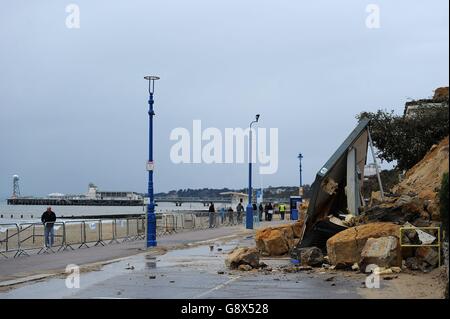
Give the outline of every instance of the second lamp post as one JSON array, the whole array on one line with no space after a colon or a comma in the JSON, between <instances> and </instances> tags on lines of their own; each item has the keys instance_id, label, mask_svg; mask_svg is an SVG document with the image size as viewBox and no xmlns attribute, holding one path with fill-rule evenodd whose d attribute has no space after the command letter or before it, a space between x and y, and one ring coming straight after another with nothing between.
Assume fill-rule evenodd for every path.
<instances>
[{"instance_id":1,"label":"second lamp post","mask_svg":"<svg viewBox=\"0 0 450 319\"><path fill-rule=\"evenodd\" d=\"M257 114L254 121L251 122L249 128L250 126L249 135L249 175L248 196L248 204L246 210L246 229L253 229L253 215L252 194L252 126L253 124L258 122L260 116L261 115Z\"/></svg>"},{"instance_id":2,"label":"second lamp post","mask_svg":"<svg viewBox=\"0 0 450 319\"><path fill-rule=\"evenodd\" d=\"M156 76L146 76L143 78L149 82L149 89L148 87L149 97L148 103L149 105L149 109L148 113L149 117L149 158L147 163L148 179L148 191L147 216L146 239L146 247L153 247L157 246L156 235L156 219L154 198L153 177L153 171L154 167L153 158L153 117L155 114L153 108L154 101L153 97L154 91L154 81L161 79Z\"/></svg>"}]
</instances>

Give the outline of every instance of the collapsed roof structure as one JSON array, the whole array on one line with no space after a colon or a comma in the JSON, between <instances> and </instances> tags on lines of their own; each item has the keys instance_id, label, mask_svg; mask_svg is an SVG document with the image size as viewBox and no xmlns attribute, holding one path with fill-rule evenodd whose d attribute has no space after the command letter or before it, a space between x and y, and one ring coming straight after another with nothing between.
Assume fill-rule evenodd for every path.
<instances>
[{"instance_id":1,"label":"collapsed roof structure","mask_svg":"<svg viewBox=\"0 0 450 319\"><path fill-rule=\"evenodd\" d=\"M332 215L336 216L346 214L358 215L360 207L364 205L364 201L361 193L361 189L364 178L364 169L367 159L367 154L369 142L369 120L365 118L360 120L357 126L338 148L325 164L321 168L317 174L314 182L312 185L312 196L308 207L306 224L305 235L311 230L318 221L325 220L327 216Z\"/></svg>"}]
</instances>

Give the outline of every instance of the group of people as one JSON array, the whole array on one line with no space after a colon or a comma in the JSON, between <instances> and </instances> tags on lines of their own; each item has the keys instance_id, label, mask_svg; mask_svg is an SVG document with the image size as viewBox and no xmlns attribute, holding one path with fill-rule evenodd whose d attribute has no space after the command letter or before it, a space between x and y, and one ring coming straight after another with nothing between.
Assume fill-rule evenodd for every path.
<instances>
[{"instance_id":1,"label":"group of people","mask_svg":"<svg viewBox=\"0 0 450 319\"><path fill-rule=\"evenodd\" d=\"M270 201L263 206L263 203L260 203L258 207L254 202L253 205L253 213L259 215L259 221L263 221L263 214L265 221L272 221L274 213L279 213L281 221L285 219L286 208L286 204L275 204L273 205ZM245 214L245 209L242 198L236 207L236 212L230 207L226 210L223 206L219 211L222 225L226 219L226 213L229 219L229 224L241 223ZM211 202L209 206L209 220L210 228L215 227L215 213L216 211L213 203Z\"/></svg>"},{"instance_id":2,"label":"group of people","mask_svg":"<svg viewBox=\"0 0 450 319\"><path fill-rule=\"evenodd\" d=\"M219 209L219 214L222 225L225 221L226 223L226 219L228 216L228 223L231 224L241 223L244 212L244 206L242 205L242 201L237 205L236 210L236 214L234 211L230 206L227 210L224 206ZM216 227L216 211L213 203L211 202L208 209L209 213L209 227L212 228Z\"/></svg>"}]
</instances>

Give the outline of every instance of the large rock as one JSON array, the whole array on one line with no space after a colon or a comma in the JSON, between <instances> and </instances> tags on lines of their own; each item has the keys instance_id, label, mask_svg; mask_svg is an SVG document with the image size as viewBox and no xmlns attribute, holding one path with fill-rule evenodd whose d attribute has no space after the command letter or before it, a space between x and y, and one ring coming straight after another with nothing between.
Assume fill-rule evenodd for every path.
<instances>
[{"instance_id":1,"label":"large rock","mask_svg":"<svg viewBox=\"0 0 450 319\"><path fill-rule=\"evenodd\" d=\"M346 265L350 266L360 262L362 251L366 243L369 238L377 238L391 236L399 238L400 226L392 223L384 222L379 222L377 223L372 223L358 226L347 229L339 233L328 239L327 244L327 252L330 262L334 265Z\"/></svg>"},{"instance_id":2,"label":"large rock","mask_svg":"<svg viewBox=\"0 0 450 319\"><path fill-rule=\"evenodd\" d=\"M433 200L431 200L427 203L426 208L427 212L428 212L431 219L431 220L436 221L440 221L440 207L439 200L437 199Z\"/></svg>"},{"instance_id":3,"label":"large rock","mask_svg":"<svg viewBox=\"0 0 450 319\"><path fill-rule=\"evenodd\" d=\"M259 258L260 256L258 250L254 247L248 248L250 247L244 247L242 248L237 248L231 252L230 252L225 261L226 266L231 269L235 269L242 265L248 265L254 268L259 268Z\"/></svg>"},{"instance_id":4,"label":"large rock","mask_svg":"<svg viewBox=\"0 0 450 319\"><path fill-rule=\"evenodd\" d=\"M303 222L297 222L293 224L292 224L291 228L292 228L294 238L301 238L303 232L303 228L304 224Z\"/></svg>"},{"instance_id":5,"label":"large rock","mask_svg":"<svg viewBox=\"0 0 450 319\"><path fill-rule=\"evenodd\" d=\"M440 87L435 90L434 93L433 99L437 101L448 101L449 97L449 88L448 86L446 87Z\"/></svg>"},{"instance_id":6,"label":"large rock","mask_svg":"<svg viewBox=\"0 0 450 319\"><path fill-rule=\"evenodd\" d=\"M256 231L255 240L257 249L262 253L266 255L277 256L286 254L291 249L298 243L298 239L301 235L303 228L303 222L296 222L296 223L261 229Z\"/></svg>"},{"instance_id":7,"label":"large rock","mask_svg":"<svg viewBox=\"0 0 450 319\"><path fill-rule=\"evenodd\" d=\"M393 236L387 236L389 237L371 238L367 240L361 253L361 260L360 264L363 269L365 265L374 264L380 267L389 267L394 266L401 267L402 263L401 247L400 247L398 238Z\"/></svg>"},{"instance_id":8,"label":"large rock","mask_svg":"<svg viewBox=\"0 0 450 319\"><path fill-rule=\"evenodd\" d=\"M420 261L415 257L408 257L407 259L406 257L405 265L408 269L415 270L419 270L421 268L420 265Z\"/></svg>"},{"instance_id":9,"label":"large rock","mask_svg":"<svg viewBox=\"0 0 450 319\"><path fill-rule=\"evenodd\" d=\"M322 253L321 249L320 249L316 247L310 247L306 248L302 248L298 250L298 253L301 265L308 266L318 266L322 265L324 261L324 257Z\"/></svg>"},{"instance_id":10,"label":"large rock","mask_svg":"<svg viewBox=\"0 0 450 319\"><path fill-rule=\"evenodd\" d=\"M419 216L427 214L426 215L426 217L428 217L428 213L427 213L425 208L426 206L425 200L419 198L415 198L410 201L406 203L401 206L401 210L403 214L411 213Z\"/></svg>"},{"instance_id":11,"label":"large rock","mask_svg":"<svg viewBox=\"0 0 450 319\"><path fill-rule=\"evenodd\" d=\"M270 255L282 255L288 252L289 248L289 240L284 230L282 229L273 229L263 241L264 243L264 252L268 253Z\"/></svg>"},{"instance_id":12,"label":"large rock","mask_svg":"<svg viewBox=\"0 0 450 319\"><path fill-rule=\"evenodd\" d=\"M425 262L432 267L436 267L438 265L439 261L439 257L438 253L433 247L427 246L421 246L423 247L418 247L416 250L416 256L420 261L424 261Z\"/></svg>"}]
</instances>

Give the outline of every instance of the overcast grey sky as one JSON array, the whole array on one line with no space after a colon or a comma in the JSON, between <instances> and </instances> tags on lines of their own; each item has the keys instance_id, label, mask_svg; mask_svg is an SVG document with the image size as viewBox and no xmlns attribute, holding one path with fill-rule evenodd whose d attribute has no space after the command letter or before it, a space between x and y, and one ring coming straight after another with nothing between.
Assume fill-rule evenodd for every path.
<instances>
[{"instance_id":1,"label":"overcast grey sky","mask_svg":"<svg viewBox=\"0 0 450 319\"><path fill-rule=\"evenodd\" d=\"M449 37L448 1L372 1L200 0L116 1L109 0L37 1L1 0L0 21L0 199L11 195L13 174L20 174L22 195L44 195L52 192L73 193L85 192L90 181L104 190L146 191L147 131L148 127L146 74L158 74L162 79L156 84L155 121L155 192L181 188L220 187L241 188L247 185L247 165L172 164L168 154L174 142L169 140L169 133L176 127L192 128L192 120L201 119L203 127L247 127L255 113L261 113L260 127L279 127L279 168L277 174L262 176L263 185L298 185L298 153L303 152L304 183L311 183L316 173L356 124L355 115L364 110L393 109L400 113L407 98L428 98L436 87L448 85ZM372 2L380 6L380 29L366 28L366 6ZM80 29L66 28L66 5L76 3L80 9ZM255 170L255 183L258 187L262 181Z\"/></svg>"}]
</instances>

